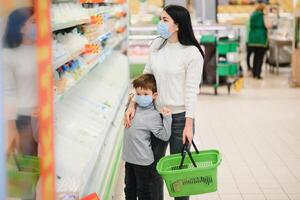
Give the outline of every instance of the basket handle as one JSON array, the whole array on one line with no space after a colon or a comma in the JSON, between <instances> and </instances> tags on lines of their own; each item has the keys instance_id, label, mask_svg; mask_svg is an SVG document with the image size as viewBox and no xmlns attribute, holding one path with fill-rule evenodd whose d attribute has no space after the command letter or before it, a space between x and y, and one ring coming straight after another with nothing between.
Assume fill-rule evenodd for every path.
<instances>
[{"instance_id":1,"label":"basket handle","mask_svg":"<svg viewBox=\"0 0 300 200\"><path fill-rule=\"evenodd\" d=\"M189 156L192 163L195 168L197 167L197 166L194 160L190 151L190 145L189 143L185 143L183 146L181 153L182 158L181 159L180 166L179 164L179 169L182 169L183 165L186 155L186 153L188 153L188 157ZM192 143L192 144L197 154L199 153L199 152L193 140Z\"/></svg>"},{"instance_id":2,"label":"basket handle","mask_svg":"<svg viewBox=\"0 0 300 200\"><path fill-rule=\"evenodd\" d=\"M182 154L184 152L185 148L186 148L190 149L190 145L187 141L183 146L181 152ZM198 149L193 140L192 139L192 144L197 154L199 153Z\"/></svg>"},{"instance_id":3,"label":"basket handle","mask_svg":"<svg viewBox=\"0 0 300 200\"><path fill-rule=\"evenodd\" d=\"M11 156L19 172L20 170L21 172L21 166L19 161L17 157L18 151L19 153L18 148L14 148L11 152L7 154L7 158L8 160L10 156Z\"/></svg>"}]
</instances>

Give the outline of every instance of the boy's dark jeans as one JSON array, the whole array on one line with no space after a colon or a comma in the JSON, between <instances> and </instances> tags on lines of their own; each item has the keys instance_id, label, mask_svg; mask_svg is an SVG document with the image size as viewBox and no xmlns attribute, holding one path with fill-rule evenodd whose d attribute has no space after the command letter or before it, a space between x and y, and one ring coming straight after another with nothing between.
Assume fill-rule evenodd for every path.
<instances>
[{"instance_id":1,"label":"boy's dark jeans","mask_svg":"<svg viewBox=\"0 0 300 200\"><path fill-rule=\"evenodd\" d=\"M148 166L142 166L129 163L126 162L125 165L125 190L124 188L125 194L125 199L128 200L139 200L151 200L151 193L150 184L152 180L153 170L153 164L152 164Z\"/></svg>"}]
</instances>

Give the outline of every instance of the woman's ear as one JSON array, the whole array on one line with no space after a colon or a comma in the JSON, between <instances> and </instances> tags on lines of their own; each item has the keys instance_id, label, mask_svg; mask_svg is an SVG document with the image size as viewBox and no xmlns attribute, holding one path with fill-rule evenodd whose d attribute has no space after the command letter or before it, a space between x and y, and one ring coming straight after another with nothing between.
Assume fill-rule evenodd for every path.
<instances>
[{"instance_id":1,"label":"woman's ear","mask_svg":"<svg viewBox=\"0 0 300 200\"><path fill-rule=\"evenodd\" d=\"M177 24L175 24L175 30L178 31L179 31L179 25Z\"/></svg>"}]
</instances>

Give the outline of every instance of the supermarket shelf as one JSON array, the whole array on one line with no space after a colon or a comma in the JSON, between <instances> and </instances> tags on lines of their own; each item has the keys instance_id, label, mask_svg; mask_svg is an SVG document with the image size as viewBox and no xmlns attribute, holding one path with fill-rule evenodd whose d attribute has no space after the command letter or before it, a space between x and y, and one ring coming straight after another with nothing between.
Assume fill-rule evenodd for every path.
<instances>
[{"instance_id":1,"label":"supermarket shelf","mask_svg":"<svg viewBox=\"0 0 300 200\"><path fill-rule=\"evenodd\" d=\"M105 189L98 186L103 185L106 178L107 178L107 174L105 172L108 168L103 169L98 167L103 166L108 166L111 159L110 155L113 154L114 149L115 151L114 145L102 145L101 144L102 148L97 148L95 153L93 153L93 158L89 162L87 171L91 173L86 177L88 177L87 181L83 183L84 187L84 194L86 195L92 192L100 189L105 192ZM125 111L125 106L127 102L126 95L128 93L129 79L128 82L124 84L123 88L121 90L117 105L115 105L111 112L109 119L107 119L107 125L102 132L104 133L108 133L102 142L102 144L113 144L113 142L117 140L117 138L122 136L117 135L117 130L110 130L120 127L115 127L115 124L122 124L123 114L124 109ZM121 115L121 119L120 121L120 113Z\"/></svg>"},{"instance_id":2,"label":"supermarket shelf","mask_svg":"<svg viewBox=\"0 0 300 200\"><path fill-rule=\"evenodd\" d=\"M229 26L225 25L194 25L193 28L194 31L220 31L225 30L229 28Z\"/></svg>"},{"instance_id":3,"label":"supermarket shelf","mask_svg":"<svg viewBox=\"0 0 300 200\"><path fill-rule=\"evenodd\" d=\"M129 29L129 31L146 31L144 32L149 31L156 31L157 30L156 26L130 26Z\"/></svg>"},{"instance_id":4,"label":"supermarket shelf","mask_svg":"<svg viewBox=\"0 0 300 200\"><path fill-rule=\"evenodd\" d=\"M56 103L64 98L65 95L76 85L85 77L86 77L93 68L104 61L107 55L107 50L105 50L100 54L99 59L92 63L87 66L89 66L87 71L86 71L84 75L83 75L72 85L65 89L65 91L61 94L55 95L54 99L54 103Z\"/></svg>"},{"instance_id":5,"label":"supermarket shelf","mask_svg":"<svg viewBox=\"0 0 300 200\"><path fill-rule=\"evenodd\" d=\"M112 155L115 151L116 145L120 146L121 135L119 129L122 123L123 113L127 100L126 96L129 84L128 67L126 56L114 51L111 57L98 67L93 70L93 73L84 80L62 101L55 107L58 112L65 113L65 115L57 114L57 121L68 124L70 128L60 132L56 132L56 148L59 153L56 157L57 169L57 174L64 179L71 177L80 181L80 185L81 196L100 190L105 190L107 184L106 181L109 177L110 171L113 163L118 163L118 158ZM100 107L105 104L108 109L102 110ZM69 162L64 162L67 158ZM63 187L59 189L63 192ZM73 149L71 153L69 149ZM109 66L108 68L102 66Z\"/></svg>"},{"instance_id":6,"label":"supermarket shelf","mask_svg":"<svg viewBox=\"0 0 300 200\"><path fill-rule=\"evenodd\" d=\"M158 37L160 35L130 35L129 38L129 40L152 40Z\"/></svg>"},{"instance_id":7,"label":"supermarket shelf","mask_svg":"<svg viewBox=\"0 0 300 200\"><path fill-rule=\"evenodd\" d=\"M98 9L94 9L90 11L89 10L89 14L90 16L99 15L106 14L110 12L111 7L109 6L105 6L109 8L101 9L101 7L97 8ZM92 8L87 8L88 10Z\"/></svg>"},{"instance_id":8,"label":"supermarket shelf","mask_svg":"<svg viewBox=\"0 0 300 200\"><path fill-rule=\"evenodd\" d=\"M147 62L148 56L129 56L129 60L130 64L145 64Z\"/></svg>"},{"instance_id":9,"label":"supermarket shelf","mask_svg":"<svg viewBox=\"0 0 300 200\"><path fill-rule=\"evenodd\" d=\"M55 31L64 29L72 27L79 25L85 24L90 22L90 20L88 19L83 19L81 20L75 21L62 23L58 24L53 24L52 27L52 31Z\"/></svg>"},{"instance_id":10,"label":"supermarket shelf","mask_svg":"<svg viewBox=\"0 0 300 200\"><path fill-rule=\"evenodd\" d=\"M83 49L77 51L76 52L64 59L54 63L54 70L58 69L59 67L68 62L72 60L77 58L78 57L82 54L83 54L85 50ZM105 39L111 35L111 32L107 32L109 33L106 33L98 37L93 41L96 42L100 42ZM115 48L121 41L118 41L117 44L113 44L115 45L111 48Z\"/></svg>"},{"instance_id":11,"label":"supermarket shelf","mask_svg":"<svg viewBox=\"0 0 300 200\"><path fill-rule=\"evenodd\" d=\"M96 43L101 42L106 39L110 37L112 35L112 31L109 31L107 32L95 37L96 38L90 39L91 44L92 43Z\"/></svg>"},{"instance_id":12,"label":"supermarket shelf","mask_svg":"<svg viewBox=\"0 0 300 200\"><path fill-rule=\"evenodd\" d=\"M98 59L94 59L97 60L87 65L90 67L86 67L89 69L85 72L85 74L80 77L74 84L65 89L65 90L62 94L58 94L54 96L54 103L56 103L63 99L66 94L76 85L85 77L86 77L92 69L99 64L103 63L106 58L110 55L113 49L119 45L119 43L123 41L125 39L120 39L110 47L103 50L103 51L100 55Z\"/></svg>"},{"instance_id":13,"label":"supermarket shelf","mask_svg":"<svg viewBox=\"0 0 300 200\"><path fill-rule=\"evenodd\" d=\"M103 34L96 38L95 42L101 42L109 37L112 33L111 31L108 32Z\"/></svg>"},{"instance_id":14,"label":"supermarket shelf","mask_svg":"<svg viewBox=\"0 0 300 200\"><path fill-rule=\"evenodd\" d=\"M225 30L229 27L225 25L193 25L193 27L194 31L198 31L213 30ZM157 30L156 26L131 26L130 28L129 26L129 31L140 32L156 31Z\"/></svg>"},{"instance_id":15,"label":"supermarket shelf","mask_svg":"<svg viewBox=\"0 0 300 200\"><path fill-rule=\"evenodd\" d=\"M152 41L148 40L130 40L129 42L129 46L140 45L145 45L149 46L150 45Z\"/></svg>"},{"instance_id":16,"label":"supermarket shelf","mask_svg":"<svg viewBox=\"0 0 300 200\"><path fill-rule=\"evenodd\" d=\"M54 63L54 70L58 69L60 67L66 63L72 60L77 58L79 56L84 53L84 49L81 49L77 51L70 56L69 56L64 59Z\"/></svg>"},{"instance_id":17,"label":"supermarket shelf","mask_svg":"<svg viewBox=\"0 0 300 200\"><path fill-rule=\"evenodd\" d=\"M105 197L109 196L112 191L112 185L111 181L116 178L117 171L120 166L122 142L124 129L122 121L123 121L124 114L123 112L126 108L127 99L126 96L128 93L128 86L126 83L126 87L123 88L124 94L123 92L122 101L116 108L114 111L116 115L112 119L114 125L113 126L107 135L107 140L105 143L114 145L107 145L106 148L98 152L98 159L96 160L94 169L92 170L91 177L88 183L85 185L84 194L88 194L94 191L97 191L99 195L105 199L111 199ZM103 166L107 166L104 170Z\"/></svg>"}]
</instances>

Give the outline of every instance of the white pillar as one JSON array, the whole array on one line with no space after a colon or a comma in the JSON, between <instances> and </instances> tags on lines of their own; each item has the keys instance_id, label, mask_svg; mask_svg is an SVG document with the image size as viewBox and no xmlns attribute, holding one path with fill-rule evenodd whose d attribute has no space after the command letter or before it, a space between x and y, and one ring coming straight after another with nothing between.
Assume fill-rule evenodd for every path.
<instances>
[{"instance_id":1,"label":"white pillar","mask_svg":"<svg viewBox=\"0 0 300 200\"><path fill-rule=\"evenodd\" d=\"M195 3L196 15L197 19L201 19L203 21L201 22L209 21L216 22L216 17L217 13L216 9L216 0L196 0Z\"/></svg>"}]
</instances>

